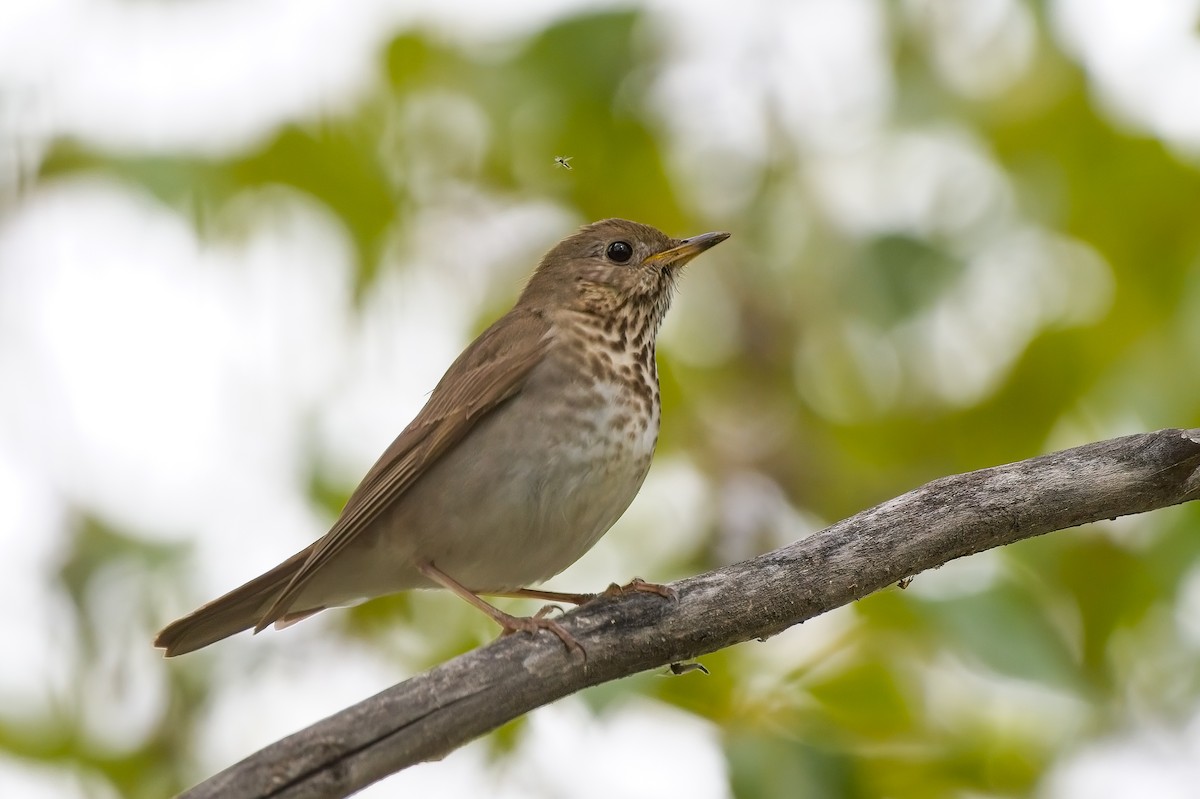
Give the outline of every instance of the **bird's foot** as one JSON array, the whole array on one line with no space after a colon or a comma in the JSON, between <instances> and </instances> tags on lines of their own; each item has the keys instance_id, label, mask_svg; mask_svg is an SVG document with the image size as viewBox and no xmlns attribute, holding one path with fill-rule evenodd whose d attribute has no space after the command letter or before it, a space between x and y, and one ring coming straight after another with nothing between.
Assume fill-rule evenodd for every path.
<instances>
[{"instance_id":1,"label":"bird's foot","mask_svg":"<svg viewBox=\"0 0 1200 799\"><path fill-rule=\"evenodd\" d=\"M420 565L420 572L432 581L451 591L487 615L501 627L503 636L519 631L534 634L543 629L548 630L556 635L571 653L578 652L586 659L586 653L581 645L557 622L546 617L555 606L551 605L544 607L531 617L517 617L500 610L482 599L476 594L438 568L431 561Z\"/></svg>"},{"instance_id":2,"label":"bird's foot","mask_svg":"<svg viewBox=\"0 0 1200 799\"><path fill-rule=\"evenodd\" d=\"M546 617L555 609L562 610L554 605L547 605L532 616L519 617L497 611L497 615L493 617L502 627L501 637L518 632L523 632L534 635L540 630L548 630L558 637L570 653L577 652L586 660L586 651L570 633L556 621Z\"/></svg>"},{"instance_id":3,"label":"bird's foot","mask_svg":"<svg viewBox=\"0 0 1200 799\"><path fill-rule=\"evenodd\" d=\"M635 577L630 582L623 586L615 583L610 584L608 588L603 591L601 595L608 597L616 597L631 593L643 593L654 594L669 600L675 600L679 597L677 591L669 586L661 584L651 583Z\"/></svg>"}]
</instances>

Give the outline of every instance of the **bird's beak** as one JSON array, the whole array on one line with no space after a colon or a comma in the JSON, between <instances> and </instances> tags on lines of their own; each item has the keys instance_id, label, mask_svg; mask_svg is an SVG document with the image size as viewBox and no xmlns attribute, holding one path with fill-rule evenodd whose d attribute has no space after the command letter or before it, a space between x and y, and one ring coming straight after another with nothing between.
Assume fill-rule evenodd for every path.
<instances>
[{"instance_id":1,"label":"bird's beak","mask_svg":"<svg viewBox=\"0 0 1200 799\"><path fill-rule=\"evenodd\" d=\"M647 257L644 263L660 267L673 269L681 267L701 253L721 242L728 238L730 234L726 232L710 232L683 240L675 246Z\"/></svg>"}]
</instances>

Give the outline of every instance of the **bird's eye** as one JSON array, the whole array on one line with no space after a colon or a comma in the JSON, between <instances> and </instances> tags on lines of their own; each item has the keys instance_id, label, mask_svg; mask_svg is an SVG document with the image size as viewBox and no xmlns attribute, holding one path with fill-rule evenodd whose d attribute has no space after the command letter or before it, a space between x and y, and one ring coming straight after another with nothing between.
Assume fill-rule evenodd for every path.
<instances>
[{"instance_id":1,"label":"bird's eye","mask_svg":"<svg viewBox=\"0 0 1200 799\"><path fill-rule=\"evenodd\" d=\"M617 241L610 244L607 249L606 253L609 259L618 263L624 263L630 260L633 254L633 250L630 244L624 241Z\"/></svg>"}]
</instances>

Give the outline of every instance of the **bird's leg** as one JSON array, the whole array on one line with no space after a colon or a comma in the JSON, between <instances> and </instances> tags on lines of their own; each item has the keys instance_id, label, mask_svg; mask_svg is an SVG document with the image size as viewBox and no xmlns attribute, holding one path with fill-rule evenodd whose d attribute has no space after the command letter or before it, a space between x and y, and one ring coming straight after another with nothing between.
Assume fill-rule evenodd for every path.
<instances>
[{"instance_id":1,"label":"bird's leg","mask_svg":"<svg viewBox=\"0 0 1200 799\"><path fill-rule=\"evenodd\" d=\"M621 596L628 593L648 593L672 600L677 599L677 592L672 588L666 585L651 583L636 577L624 586L613 583L602 592L602 596L612 597Z\"/></svg>"},{"instance_id":2,"label":"bird's leg","mask_svg":"<svg viewBox=\"0 0 1200 799\"><path fill-rule=\"evenodd\" d=\"M488 595L512 598L520 598L544 600L551 602L563 602L576 605L581 605L595 598L598 594L592 593L567 593L535 589L523 588L505 592L488 592Z\"/></svg>"},{"instance_id":3,"label":"bird's leg","mask_svg":"<svg viewBox=\"0 0 1200 799\"><path fill-rule=\"evenodd\" d=\"M505 592L488 592L489 596L535 599L581 605L599 596L614 597L633 592L638 593L651 593L669 599L675 599L677 595L675 590L666 585L651 583L635 577L627 585L610 584L602 593L567 593L536 589L523 588Z\"/></svg>"},{"instance_id":4,"label":"bird's leg","mask_svg":"<svg viewBox=\"0 0 1200 799\"><path fill-rule=\"evenodd\" d=\"M489 596L545 600L552 603L561 602L577 605L582 605L600 596L617 597L630 593L650 593L671 600L678 598L675 590L665 585L650 583L639 578L634 578L624 586L612 583L602 593L567 593L536 589L523 588L505 592L487 592ZM560 610L557 605L551 604L543 607L535 614L534 618L542 618L556 608Z\"/></svg>"},{"instance_id":5,"label":"bird's leg","mask_svg":"<svg viewBox=\"0 0 1200 799\"><path fill-rule=\"evenodd\" d=\"M586 653L583 648L558 622L545 617L545 613L541 612L531 617L518 617L504 612L486 602L473 592L436 567L433 563L429 562L419 566L419 570L424 576L463 599L487 615L502 628L502 636L518 631L534 634L541 629L549 630L559 638L569 651L577 651L586 658Z\"/></svg>"},{"instance_id":6,"label":"bird's leg","mask_svg":"<svg viewBox=\"0 0 1200 799\"><path fill-rule=\"evenodd\" d=\"M668 586L648 582L638 578L634 578L624 586L612 583L602 593L566 593L536 589L524 588L506 592L487 592L492 596L515 598L537 599L552 602L562 602L578 605L584 604L599 596L615 597L630 593L651 593L667 599L676 599L676 592Z\"/></svg>"},{"instance_id":7,"label":"bird's leg","mask_svg":"<svg viewBox=\"0 0 1200 799\"><path fill-rule=\"evenodd\" d=\"M551 603L544 606L534 614L534 618L543 618L555 610L564 613L562 607L555 603L562 602L577 605L581 605L595 598L599 594L591 593L567 593L543 590L523 588L505 592L487 592L491 596L499 596L509 598L517 598L545 600Z\"/></svg>"}]
</instances>

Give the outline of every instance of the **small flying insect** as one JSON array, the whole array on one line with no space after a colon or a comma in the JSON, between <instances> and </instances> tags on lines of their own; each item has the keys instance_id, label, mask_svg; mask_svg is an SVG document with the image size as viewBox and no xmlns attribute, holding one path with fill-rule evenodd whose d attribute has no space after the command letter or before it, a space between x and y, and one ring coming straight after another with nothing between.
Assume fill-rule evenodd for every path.
<instances>
[{"instance_id":1,"label":"small flying insect","mask_svg":"<svg viewBox=\"0 0 1200 799\"><path fill-rule=\"evenodd\" d=\"M553 158L556 166L568 170L572 170L572 167L569 162L574 158L570 156L567 157L557 156Z\"/></svg>"}]
</instances>

